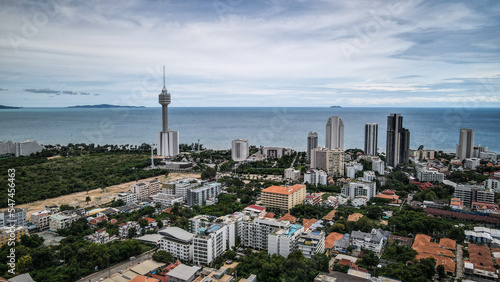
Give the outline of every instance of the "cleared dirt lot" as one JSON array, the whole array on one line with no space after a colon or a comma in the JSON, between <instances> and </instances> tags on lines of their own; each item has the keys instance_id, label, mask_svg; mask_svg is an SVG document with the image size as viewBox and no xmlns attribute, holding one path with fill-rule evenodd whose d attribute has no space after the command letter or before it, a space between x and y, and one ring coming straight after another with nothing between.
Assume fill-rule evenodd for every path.
<instances>
[{"instance_id":1,"label":"cleared dirt lot","mask_svg":"<svg viewBox=\"0 0 500 282\"><path fill-rule=\"evenodd\" d=\"M129 182L107 187L103 189L96 189L85 192L80 192L49 199L42 200L16 206L16 207L28 209L27 214L27 218L29 219L31 213L43 210L45 206L49 206L67 204L71 206L78 206L83 207L100 205L112 201L117 193L121 192L125 192L130 189L130 185L136 183L136 181ZM161 181L168 181L183 178L200 178L200 173L170 173L168 177L162 176L148 178L140 180L141 181L151 180L157 178ZM87 205L85 201L87 196L91 196L91 202ZM6 210L5 208L0 211Z\"/></svg>"}]
</instances>

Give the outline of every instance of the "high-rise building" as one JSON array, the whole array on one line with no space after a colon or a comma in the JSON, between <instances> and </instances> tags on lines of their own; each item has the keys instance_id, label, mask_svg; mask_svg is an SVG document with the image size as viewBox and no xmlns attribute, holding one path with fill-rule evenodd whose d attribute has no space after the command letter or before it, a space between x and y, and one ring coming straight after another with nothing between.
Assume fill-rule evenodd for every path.
<instances>
[{"instance_id":1,"label":"high-rise building","mask_svg":"<svg viewBox=\"0 0 500 282\"><path fill-rule=\"evenodd\" d=\"M387 165L392 167L396 167L400 164L407 164L409 160L409 153L410 133L408 129L403 128L403 117L399 114L394 113L387 117L387 134L386 153L386 157Z\"/></svg>"},{"instance_id":2,"label":"high-rise building","mask_svg":"<svg viewBox=\"0 0 500 282\"><path fill-rule=\"evenodd\" d=\"M339 117L335 116L331 116L333 117L330 117L326 125L326 142L325 146L329 149L334 149L339 148L343 150L344 148L344 126L342 121Z\"/></svg>"},{"instance_id":3,"label":"high-rise building","mask_svg":"<svg viewBox=\"0 0 500 282\"><path fill-rule=\"evenodd\" d=\"M311 150L311 160L310 169L321 169L326 171L330 175L338 177L344 175L344 155L345 155L343 150L339 148L335 149L328 149L323 147L319 147Z\"/></svg>"},{"instance_id":4,"label":"high-rise building","mask_svg":"<svg viewBox=\"0 0 500 282\"><path fill-rule=\"evenodd\" d=\"M370 155L376 156L378 152L377 153L378 132L378 124L374 123L369 123L365 124L365 135L364 152L365 154Z\"/></svg>"},{"instance_id":5,"label":"high-rise building","mask_svg":"<svg viewBox=\"0 0 500 282\"><path fill-rule=\"evenodd\" d=\"M241 139L237 139L232 141L232 149L231 153L233 161L242 161L248 158L249 153L249 149L248 140Z\"/></svg>"},{"instance_id":6,"label":"high-rise building","mask_svg":"<svg viewBox=\"0 0 500 282\"><path fill-rule=\"evenodd\" d=\"M314 148L318 147L318 134L315 132L310 132L308 133L307 142L307 156L309 164L311 160L311 153Z\"/></svg>"},{"instance_id":7,"label":"high-rise building","mask_svg":"<svg viewBox=\"0 0 500 282\"><path fill-rule=\"evenodd\" d=\"M462 160L467 158L471 158L473 157L474 149L474 130L472 129L460 129L460 134L459 143L456 148L456 155L458 159Z\"/></svg>"},{"instance_id":8,"label":"high-rise building","mask_svg":"<svg viewBox=\"0 0 500 282\"><path fill-rule=\"evenodd\" d=\"M168 128L168 106L171 102L171 96L168 92L165 86L165 66L163 69L163 88L161 94L159 94L159 102L162 106L162 131L158 133L157 146L157 155L169 158L175 156L179 154L179 135L178 131L174 131Z\"/></svg>"},{"instance_id":9,"label":"high-rise building","mask_svg":"<svg viewBox=\"0 0 500 282\"><path fill-rule=\"evenodd\" d=\"M283 210L288 210L292 209L296 205L301 204L306 197L306 185L297 184L290 187L275 186L271 186L261 191L261 204L267 208L277 208Z\"/></svg>"}]
</instances>

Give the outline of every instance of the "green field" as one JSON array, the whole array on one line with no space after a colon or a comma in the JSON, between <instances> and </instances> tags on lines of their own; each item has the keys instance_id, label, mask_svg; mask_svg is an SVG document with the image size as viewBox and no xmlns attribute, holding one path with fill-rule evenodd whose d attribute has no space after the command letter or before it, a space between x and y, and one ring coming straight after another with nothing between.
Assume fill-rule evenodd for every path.
<instances>
[{"instance_id":1,"label":"green field","mask_svg":"<svg viewBox=\"0 0 500 282\"><path fill-rule=\"evenodd\" d=\"M0 182L4 190L0 195L0 207L7 207L8 169L15 169L15 181L16 189L14 199L18 205L25 203L98 188L165 174L167 170L144 170L150 163L149 154L144 152L125 152L106 152L92 153L80 156L61 157L49 160L45 157L37 156L0 159Z\"/></svg>"}]
</instances>

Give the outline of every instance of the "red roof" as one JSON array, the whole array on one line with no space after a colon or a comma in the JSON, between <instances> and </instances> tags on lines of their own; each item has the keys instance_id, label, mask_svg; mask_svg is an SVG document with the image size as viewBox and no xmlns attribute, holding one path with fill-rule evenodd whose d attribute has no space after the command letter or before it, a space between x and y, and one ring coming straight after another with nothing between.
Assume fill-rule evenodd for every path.
<instances>
[{"instance_id":1,"label":"red roof","mask_svg":"<svg viewBox=\"0 0 500 282\"><path fill-rule=\"evenodd\" d=\"M245 208L249 208L261 211L265 210L265 207L263 207L256 205L250 205Z\"/></svg>"},{"instance_id":2,"label":"red roof","mask_svg":"<svg viewBox=\"0 0 500 282\"><path fill-rule=\"evenodd\" d=\"M273 213L269 213L265 215L265 218L274 218L275 214Z\"/></svg>"},{"instance_id":3,"label":"red roof","mask_svg":"<svg viewBox=\"0 0 500 282\"><path fill-rule=\"evenodd\" d=\"M154 222L156 222L156 220L152 218L146 217L142 218L145 219L148 221L148 224Z\"/></svg>"},{"instance_id":4,"label":"red roof","mask_svg":"<svg viewBox=\"0 0 500 282\"><path fill-rule=\"evenodd\" d=\"M275 186L271 186L261 191L265 193L281 194L285 195L289 195L301 189L307 187L304 185L297 184L290 187Z\"/></svg>"},{"instance_id":5,"label":"red roof","mask_svg":"<svg viewBox=\"0 0 500 282\"><path fill-rule=\"evenodd\" d=\"M280 220L284 220L292 222L290 223L295 223L297 219L297 218L294 217L288 213L286 214L280 218L278 219Z\"/></svg>"}]
</instances>

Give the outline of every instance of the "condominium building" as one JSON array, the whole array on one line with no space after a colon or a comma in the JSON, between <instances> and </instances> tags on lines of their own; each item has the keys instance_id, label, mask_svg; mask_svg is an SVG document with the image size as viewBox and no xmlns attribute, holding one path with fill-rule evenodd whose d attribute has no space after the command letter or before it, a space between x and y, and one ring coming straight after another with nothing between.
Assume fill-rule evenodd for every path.
<instances>
[{"instance_id":1,"label":"condominium building","mask_svg":"<svg viewBox=\"0 0 500 282\"><path fill-rule=\"evenodd\" d=\"M164 250L172 254L173 257L182 261L193 261L193 240L194 234L177 227L166 227L168 228L161 229L158 233L163 236L160 242L160 250Z\"/></svg>"},{"instance_id":2,"label":"condominium building","mask_svg":"<svg viewBox=\"0 0 500 282\"><path fill-rule=\"evenodd\" d=\"M302 232L298 241L297 247L302 253L305 257L311 259L315 255L319 253L323 253L325 249L325 235L324 231L319 231L307 230L309 231Z\"/></svg>"},{"instance_id":3,"label":"condominium building","mask_svg":"<svg viewBox=\"0 0 500 282\"><path fill-rule=\"evenodd\" d=\"M59 214L55 214L51 216L50 217L49 229L52 231L56 231L60 229L68 228L72 222L76 221L81 217L76 214L66 215Z\"/></svg>"},{"instance_id":4,"label":"condominium building","mask_svg":"<svg viewBox=\"0 0 500 282\"><path fill-rule=\"evenodd\" d=\"M268 250L268 235L277 230L282 229L286 229L290 228L291 223L288 221L284 221L271 218L255 218L252 220L245 220L241 222L241 245L245 247L249 247L255 249L264 250Z\"/></svg>"},{"instance_id":5,"label":"condominium building","mask_svg":"<svg viewBox=\"0 0 500 282\"><path fill-rule=\"evenodd\" d=\"M354 247L359 250L364 249L370 250L380 255L380 253L384 244L384 235L381 229L372 229L371 233L367 233L359 231L351 231L351 242Z\"/></svg>"},{"instance_id":6,"label":"condominium building","mask_svg":"<svg viewBox=\"0 0 500 282\"><path fill-rule=\"evenodd\" d=\"M433 150L414 150L413 153L414 158L418 160L423 160L423 159L427 160L431 160L435 158L435 151Z\"/></svg>"},{"instance_id":7,"label":"condominium building","mask_svg":"<svg viewBox=\"0 0 500 282\"><path fill-rule=\"evenodd\" d=\"M349 183L349 186L344 186L342 189L342 194L347 195L352 202L356 197L364 196L366 199L368 202L372 197L376 196L376 184L375 182L371 182L361 181L357 180L359 181L353 181Z\"/></svg>"},{"instance_id":8,"label":"condominium building","mask_svg":"<svg viewBox=\"0 0 500 282\"><path fill-rule=\"evenodd\" d=\"M496 192L500 192L500 173L495 173L494 175L490 176L489 177L485 182L485 188L492 190Z\"/></svg>"},{"instance_id":9,"label":"condominium building","mask_svg":"<svg viewBox=\"0 0 500 282\"><path fill-rule=\"evenodd\" d=\"M401 164L407 164L409 160L409 155L410 133L408 129L403 128L403 117L399 114L394 113L387 117L387 134L386 151L386 155L387 165L392 167L396 167Z\"/></svg>"},{"instance_id":10,"label":"condominium building","mask_svg":"<svg viewBox=\"0 0 500 282\"><path fill-rule=\"evenodd\" d=\"M333 116L328 119L328 121L326 125L326 142L325 147L329 149L341 149L343 152L344 146L344 127L342 119L341 119L337 116Z\"/></svg>"},{"instance_id":11,"label":"condominium building","mask_svg":"<svg viewBox=\"0 0 500 282\"><path fill-rule=\"evenodd\" d=\"M374 123L368 123L366 124L365 125L365 133L364 152L365 154L374 156L378 155L377 147L378 139L378 124Z\"/></svg>"},{"instance_id":12,"label":"condominium building","mask_svg":"<svg viewBox=\"0 0 500 282\"><path fill-rule=\"evenodd\" d=\"M330 175L338 177L344 175L344 151L341 149L332 149L332 150L322 147L318 147L313 150L311 156L311 162L310 169L321 169L326 171Z\"/></svg>"},{"instance_id":13,"label":"condominium building","mask_svg":"<svg viewBox=\"0 0 500 282\"><path fill-rule=\"evenodd\" d=\"M137 201L137 194L129 192L120 192L122 193L118 193L115 197L115 201L121 200L127 205L134 203Z\"/></svg>"},{"instance_id":14,"label":"condominium building","mask_svg":"<svg viewBox=\"0 0 500 282\"><path fill-rule=\"evenodd\" d=\"M180 195L171 195L162 193L158 193L152 197L154 203L160 203L163 209L164 208L171 206L172 206L176 203L182 204L184 201L183 197Z\"/></svg>"},{"instance_id":15,"label":"condominium building","mask_svg":"<svg viewBox=\"0 0 500 282\"><path fill-rule=\"evenodd\" d=\"M212 224L206 228L199 228L196 232L193 238L193 259L194 263L201 265L205 265L209 264L218 257L222 255L226 251L228 247L228 229L226 225L222 224Z\"/></svg>"},{"instance_id":16,"label":"condominium building","mask_svg":"<svg viewBox=\"0 0 500 282\"><path fill-rule=\"evenodd\" d=\"M6 244L8 244L9 240L11 241L14 240L18 243L21 239L21 236L27 234L28 234L28 228L25 226L14 226L12 227L6 226L2 227L0 227L0 247L1 247Z\"/></svg>"},{"instance_id":17,"label":"condominium building","mask_svg":"<svg viewBox=\"0 0 500 282\"><path fill-rule=\"evenodd\" d=\"M236 161L243 161L248 158L249 154L249 145L248 140L241 139L237 139L232 141L232 148L231 155L233 160Z\"/></svg>"},{"instance_id":18,"label":"condominium building","mask_svg":"<svg viewBox=\"0 0 500 282\"><path fill-rule=\"evenodd\" d=\"M0 212L0 227L7 226L7 227L14 226L27 226L26 209L16 208L15 207L12 211L6 210L2 212Z\"/></svg>"},{"instance_id":19,"label":"condominium building","mask_svg":"<svg viewBox=\"0 0 500 282\"><path fill-rule=\"evenodd\" d=\"M379 175L384 175L385 169L385 165L383 161L378 157L373 157L372 160L372 170L379 173Z\"/></svg>"},{"instance_id":20,"label":"condominium building","mask_svg":"<svg viewBox=\"0 0 500 282\"><path fill-rule=\"evenodd\" d=\"M346 164L345 165L345 174L348 178L352 179L356 178L356 174L361 171L363 170L363 165L360 163L353 161Z\"/></svg>"},{"instance_id":21,"label":"condominium building","mask_svg":"<svg viewBox=\"0 0 500 282\"><path fill-rule=\"evenodd\" d=\"M308 170L304 175L304 183L309 183L317 186L319 184L323 185L327 185L328 176L327 175L325 171L313 169L312 170Z\"/></svg>"},{"instance_id":22,"label":"condominium building","mask_svg":"<svg viewBox=\"0 0 500 282\"><path fill-rule=\"evenodd\" d=\"M474 145L473 153L473 157L478 158L480 158L480 153L483 152L489 152L489 148L486 146L476 145L475 147Z\"/></svg>"},{"instance_id":23,"label":"condominium building","mask_svg":"<svg viewBox=\"0 0 500 282\"><path fill-rule=\"evenodd\" d=\"M416 170L416 177L419 181L426 182L437 182L442 183L444 180L444 174L439 171L439 170L432 168L422 167L418 167Z\"/></svg>"},{"instance_id":24,"label":"condominium building","mask_svg":"<svg viewBox=\"0 0 500 282\"><path fill-rule=\"evenodd\" d=\"M50 217L53 213L49 210L42 210L44 211L34 212L36 213L31 213L31 223L36 226L41 230L44 230L49 228L50 224Z\"/></svg>"},{"instance_id":25,"label":"condominium building","mask_svg":"<svg viewBox=\"0 0 500 282\"><path fill-rule=\"evenodd\" d=\"M262 147L258 149L261 154L263 158L280 158L284 156L285 155L291 155L293 152L293 150L289 148L275 147Z\"/></svg>"},{"instance_id":26,"label":"condominium building","mask_svg":"<svg viewBox=\"0 0 500 282\"><path fill-rule=\"evenodd\" d=\"M119 237L123 239L129 237L129 235L135 236L136 234L140 232L140 226L137 222L133 221L128 221L130 222L119 224L118 229L118 233ZM135 234L129 234L129 233L133 232L134 228L135 230Z\"/></svg>"},{"instance_id":27,"label":"condominium building","mask_svg":"<svg viewBox=\"0 0 500 282\"><path fill-rule=\"evenodd\" d=\"M471 158L473 157L474 149L474 130L472 129L460 129L460 132L459 143L456 148L456 155L458 159L463 160L467 158Z\"/></svg>"},{"instance_id":28,"label":"condominium building","mask_svg":"<svg viewBox=\"0 0 500 282\"><path fill-rule=\"evenodd\" d=\"M278 229L268 234L268 255L276 254L280 255L287 258L289 254L297 249L297 242L300 236L304 230L303 226L296 224L291 224L288 228Z\"/></svg>"},{"instance_id":29,"label":"condominium building","mask_svg":"<svg viewBox=\"0 0 500 282\"><path fill-rule=\"evenodd\" d=\"M201 181L195 178L183 178L183 179L167 182L162 183L162 190L161 188L162 193L172 195L181 195L183 198L185 202L186 200L187 194L187 190L190 189L198 187L202 185L203 185L204 181Z\"/></svg>"},{"instance_id":30,"label":"condominium building","mask_svg":"<svg viewBox=\"0 0 500 282\"><path fill-rule=\"evenodd\" d=\"M14 155L15 153L15 145L14 143L10 141L4 140L5 141L0 141L0 156L3 155Z\"/></svg>"},{"instance_id":31,"label":"condominium building","mask_svg":"<svg viewBox=\"0 0 500 282\"><path fill-rule=\"evenodd\" d=\"M366 182L373 182L375 180L376 176L374 171L364 171L363 174L362 180Z\"/></svg>"},{"instance_id":32,"label":"condominium building","mask_svg":"<svg viewBox=\"0 0 500 282\"><path fill-rule=\"evenodd\" d=\"M487 151L489 152L480 152L479 155L479 159L485 161L493 162L496 163L498 159L498 157L497 153Z\"/></svg>"},{"instance_id":33,"label":"condominium building","mask_svg":"<svg viewBox=\"0 0 500 282\"><path fill-rule=\"evenodd\" d=\"M318 134L315 132L310 132L308 133L307 142L307 157L309 164L311 161L311 153L313 149L318 147Z\"/></svg>"},{"instance_id":34,"label":"condominium building","mask_svg":"<svg viewBox=\"0 0 500 282\"><path fill-rule=\"evenodd\" d=\"M195 188L191 188L187 190L187 194L186 201L187 205L191 207L196 205L203 206L213 204L217 201L217 197L221 192L221 183L210 183L201 187Z\"/></svg>"},{"instance_id":35,"label":"condominium building","mask_svg":"<svg viewBox=\"0 0 500 282\"><path fill-rule=\"evenodd\" d=\"M481 186L465 185L458 185L455 189L454 194L454 198L457 198L463 201L464 205L471 208L472 202L494 203L494 192L489 190L485 190L485 188Z\"/></svg>"},{"instance_id":36,"label":"condominium building","mask_svg":"<svg viewBox=\"0 0 500 282\"><path fill-rule=\"evenodd\" d=\"M130 192L136 194L137 200L140 201L147 199L147 198L160 192L161 190L160 181L159 183L158 179L153 179L155 180L145 181L141 181L137 183L131 185Z\"/></svg>"},{"instance_id":37,"label":"condominium building","mask_svg":"<svg viewBox=\"0 0 500 282\"><path fill-rule=\"evenodd\" d=\"M40 152L43 150L43 146L39 145L36 141L26 140L26 141L15 143L15 153L16 157L23 156L28 156L34 153Z\"/></svg>"},{"instance_id":38,"label":"condominium building","mask_svg":"<svg viewBox=\"0 0 500 282\"><path fill-rule=\"evenodd\" d=\"M295 206L302 203L306 196L306 186L298 184L290 187L275 186L271 186L261 191L261 204L267 208L278 208L282 210L289 210Z\"/></svg>"},{"instance_id":39,"label":"condominium building","mask_svg":"<svg viewBox=\"0 0 500 282\"><path fill-rule=\"evenodd\" d=\"M284 179L297 180L300 178L300 170L297 170L291 167L292 168L289 168L285 169L284 174Z\"/></svg>"},{"instance_id":40,"label":"condominium building","mask_svg":"<svg viewBox=\"0 0 500 282\"><path fill-rule=\"evenodd\" d=\"M464 168L466 168L472 170L476 170L476 168L480 165L480 161L482 161L478 158L466 158L464 164Z\"/></svg>"}]
</instances>

